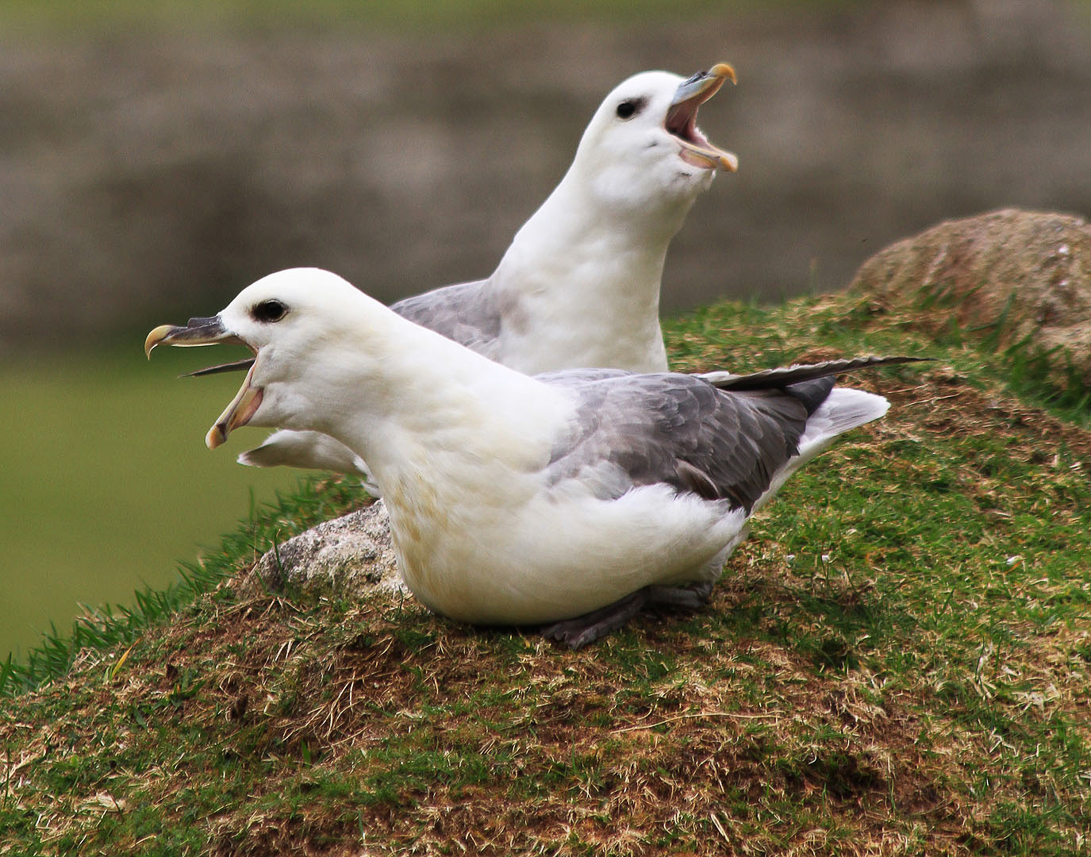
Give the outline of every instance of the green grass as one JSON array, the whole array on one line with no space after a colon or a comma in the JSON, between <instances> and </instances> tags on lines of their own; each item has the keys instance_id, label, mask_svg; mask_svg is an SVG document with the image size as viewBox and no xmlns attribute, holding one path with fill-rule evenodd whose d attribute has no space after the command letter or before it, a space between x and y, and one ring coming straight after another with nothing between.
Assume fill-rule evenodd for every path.
<instances>
[{"instance_id":1,"label":"green grass","mask_svg":"<svg viewBox=\"0 0 1091 857\"><path fill-rule=\"evenodd\" d=\"M1038 389L1055 414L1020 396L1010 381L1010 355L977 350L959 336L932 343L911 317L875 316L853 298L838 297L765 308L725 303L667 324L670 352L682 368L758 367L799 358L858 352L929 354L937 363L862 374L853 383L881 390L894 404L886 419L845 439L789 482L730 561L707 609L683 616L652 616L581 653L554 648L527 631L466 629L384 595L353 601L257 588L245 575L256 554L303 526L360 502L354 486L332 482L263 509L190 573L190 587L148 610L118 633L17 681L45 683L0 707L0 854L197 854L358 853L513 854L1086 854L1091 823L1091 722L1086 713L1091 682L1091 526L1091 444L1085 412Z\"/></svg>"}]
</instances>

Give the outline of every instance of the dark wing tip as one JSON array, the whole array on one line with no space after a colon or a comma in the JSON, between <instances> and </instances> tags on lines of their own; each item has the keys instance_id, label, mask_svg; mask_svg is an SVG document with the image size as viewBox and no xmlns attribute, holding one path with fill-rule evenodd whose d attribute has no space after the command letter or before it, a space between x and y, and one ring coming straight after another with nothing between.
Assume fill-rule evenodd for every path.
<instances>
[{"instance_id":1,"label":"dark wing tip","mask_svg":"<svg viewBox=\"0 0 1091 857\"><path fill-rule=\"evenodd\" d=\"M802 364L770 369L738 376L727 372L715 372L698 375L721 390L751 390L777 388L866 368L920 362L930 362L933 358L901 356L866 356L860 357L831 360L813 364Z\"/></svg>"}]
</instances>

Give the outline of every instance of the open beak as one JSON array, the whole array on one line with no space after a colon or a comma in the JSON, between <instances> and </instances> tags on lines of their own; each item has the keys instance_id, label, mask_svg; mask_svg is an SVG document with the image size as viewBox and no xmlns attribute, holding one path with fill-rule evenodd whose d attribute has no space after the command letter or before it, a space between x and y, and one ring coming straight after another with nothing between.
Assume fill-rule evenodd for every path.
<instances>
[{"instance_id":1,"label":"open beak","mask_svg":"<svg viewBox=\"0 0 1091 857\"><path fill-rule=\"evenodd\" d=\"M247 374L240 390L206 435L206 444L211 450L224 443L232 430L247 423L254 415L261 403L263 392L261 388L252 386L254 370L257 363L256 357L197 371L192 375L201 375L249 367ZM161 325L150 332L145 341L145 353L149 359L154 348L161 344L184 347L190 347L217 344L240 344L251 347L237 336L226 329L220 318L216 316L211 318L193 318L184 326Z\"/></svg>"},{"instance_id":2,"label":"open beak","mask_svg":"<svg viewBox=\"0 0 1091 857\"><path fill-rule=\"evenodd\" d=\"M721 168L734 173L739 168L737 155L713 145L696 126L696 118L699 107L714 96L726 80L736 83L735 71L728 63L718 63L708 70L699 72L680 84L668 110L665 122L666 130L680 141L682 147L681 156L687 163L706 169Z\"/></svg>"}]
</instances>

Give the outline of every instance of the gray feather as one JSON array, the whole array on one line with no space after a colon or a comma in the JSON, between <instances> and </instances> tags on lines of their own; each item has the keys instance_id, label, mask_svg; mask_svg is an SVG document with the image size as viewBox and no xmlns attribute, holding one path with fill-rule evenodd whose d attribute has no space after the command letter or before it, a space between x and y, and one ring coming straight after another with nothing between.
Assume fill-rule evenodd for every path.
<instances>
[{"instance_id":1,"label":"gray feather","mask_svg":"<svg viewBox=\"0 0 1091 857\"><path fill-rule=\"evenodd\" d=\"M587 479L607 462L614 477L601 476L600 494L617 497L634 487L661 484L711 500L724 500L748 513L770 485L776 475L797 453L808 419L833 390L835 374L869 367L919 361L917 357L863 357L769 370L742 376L724 372L695 376L672 374L641 375L615 370L586 370L538 375L539 380L566 388L578 398L577 412L570 433L554 444L548 473L551 484L576 477Z\"/></svg>"},{"instance_id":2,"label":"gray feather","mask_svg":"<svg viewBox=\"0 0 1091 857\"><path fill-rule=\"evenodd\" d=\"M732 508L750 509L769 486L775 473L798 453L798 443L811 410L794 392L775 389L726 393L697 377L673 374L641 375L619 373L597 378L575 378L569 374L538 377L567 387L580 398L572 432L555 445L548 472L551 484L570 478L590 478L589 474L606 462L625 477L602 487L611 496L618 496L633 487L662 484L712 500L726 500ZM825 383L826 394L833 384L832 378Z\"/></svg>"},{"instance_id":3,"label":"gray feather","mask_svg":"<svg viewBox=\"0 0 1091 857\"><path fill-rule=\"evenodd\" d=\"M399 301L391 305L391 309L406 319L432 330L460 344L492 358L501 329L501 313L493 292L487 288L488 279L443 287Z\"/></svg>"}]
</instances>

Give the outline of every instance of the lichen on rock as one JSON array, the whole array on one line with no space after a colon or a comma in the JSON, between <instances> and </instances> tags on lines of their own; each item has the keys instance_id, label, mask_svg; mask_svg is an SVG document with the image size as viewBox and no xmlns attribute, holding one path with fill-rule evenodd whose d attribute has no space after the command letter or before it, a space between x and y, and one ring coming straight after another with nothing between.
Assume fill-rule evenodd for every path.
<instances>
[{"instance_id":1,"label":"lichen on rock","mask_svg":"<svg viewBox=\"0 0 1091 857\"><path fill-rule=\"evenodd\" d=\"M399 572L390 534L389 515L381 500L365 508L314 527L276 546L262 556L253 569L253 575L269 588L278 591L288 587L300 587L310 591L328 592L340 595L357 595L376 590L406 591Z\"/></svg>"}]
</instances>

